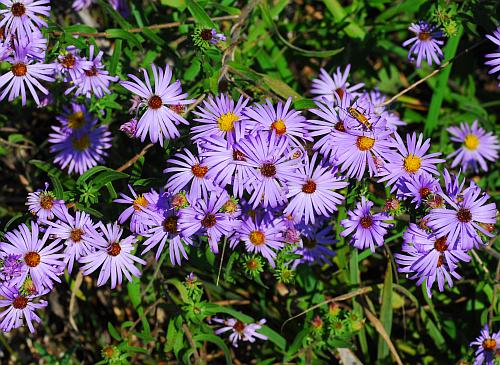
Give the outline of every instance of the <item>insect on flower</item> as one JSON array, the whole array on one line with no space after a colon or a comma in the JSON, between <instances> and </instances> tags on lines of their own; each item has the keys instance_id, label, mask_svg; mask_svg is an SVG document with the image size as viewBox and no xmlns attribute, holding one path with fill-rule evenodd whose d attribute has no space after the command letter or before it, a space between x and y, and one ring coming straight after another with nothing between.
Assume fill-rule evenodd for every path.
<instances>
[{"instance_id":1,"label":"insect on flower","mask_svg":"<svg viewBox=\"0 0 500 365\"><path fill-rule=\"evenodd\" d=\"M350 107L348 108L347 109L348 113L359 122L364 125L364 126L370 130L372 129L372 125L371 123L366 116L355 108L354 107Z\"/></svg>"}]
</instances>

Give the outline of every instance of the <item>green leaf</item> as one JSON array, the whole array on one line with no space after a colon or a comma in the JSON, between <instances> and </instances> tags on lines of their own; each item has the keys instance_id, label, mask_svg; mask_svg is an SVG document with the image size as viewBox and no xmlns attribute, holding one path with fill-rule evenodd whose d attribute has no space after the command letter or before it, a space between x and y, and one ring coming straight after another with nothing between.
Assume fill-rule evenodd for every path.
<instances>
[{"instance_id":1,"label":"green leaf","mask_svg":"<svg viewBox=\"0 0 500 365\"><path fill-rule=\"evenodd\" d=\"M137 34L134 34L122 29L108 29L106 30L107 36L107 38L113 39L115 38L119 39L123 39L130 43L132 45L136 47L141 50L143 50L143 49L140 38Z\"/></svg>"},{"instance_id":2,"label":"green leaf","mask_svg":"<svg viewBox=\"0 0 500 365\"><path fill-rule=\"evenodd\" d=\"M104 166L96 166L90 169L85 172L77 179L76 184L79 185L83 184L85 182L91 177L99 172L108 170L110 169Z\"/></svg>"},{"instance_id":3,"label":"green leaf","mask_svg":"<svg viewBox=\"0 0 500 365\"><path fill-rule=\"evenodd\" d=\"M161 0L161 4L167 6L173 7L178 9L182 11L186 8L186 1L184 0Z\"/></svg>"},{"instance_id":4,"label":"green leaf","mask_svg":"<svg viewBox=\"0 0 500 365\"><path fill-rule=\"evenodd\" d=\"M52 182L52 184L54 188L54 193L57 199L64 199L64 190L60 181L59 178L53 175L51 175L50 178Z\"/></svg>"},{"instance_id":5,"label":"green leaf","mask_svg":"<svg viewBox=\"0 0 500 365\"><path fill-rule=\"evenodd\" d=\"M380 317L380 321L388 335L390 337L392 326L393 310L392 305L393 279L391 261L388 261L383 288L382 295L382 303ZM383 360L389 356L389 349L386 342L382 337L379 337L378 348L377 356L378 360Z\"/></svg>"},{"instance_id":6,"label":"green leaf","mask_svg":"<svg viewBox=\"0 0 500 365\"><path fill-rule=\"evenodd\" d=\"M176 278L174 278L166 280L166 283L170 284L174 286L175 286L179 293L183 302L185 302L185 303L189 301L189 296L187 290L184 285L180 282L180 280Z\"/></svg>"},{"instance_id":7,"label":"green leaf","mask_svg":"<svg viewBox=\"0 0 500 365\"><path fill-rule=\"evenodd\" d=\"M299 94L287 84L280 80L272 78L271 76L266 75L262 75L262 81L274 92L278 95L286 99L291 96L294 99L302 99L301 95Z\"/></svg>"},{"instance_id":8,"label":"green leaf","mask_svg":"<svg viewBox=\"0 0 500 365\"><path fill-rule=\"evenodd\" d=\"M109 334L116 340L119 341L121 341L121 337L120 335L113 325L109 322L108 321L108 326L107 324Z\"/></svg>"},{"instance_id":9,"label":"green leaf","mask_svg":"<svg viewBox=\"0 0 500 365\"><path fill-rule=\"evenodd\" d=\"M118 64L122 51L122 42L123 42L120 38L115 41L113 52L110 63L109 70L109 71L111 75L115 75Z\"/></svg>"},{"instance_id":10,"label":"green leaf","mask_svg":"<svg viewBox=\"0 0 500 365\"><path fill-rule=\"evenodd\" d=\"M216 25L214 24L209 16L198 3L197 1L193 0L186 0L186 4L189 11L195 19L197 23L201 25L202 26L212 29L212 28L216 28Z\"/></svg>"},{"instance_id":11,"label":"green leaf","mask_svg":"<svg viewBox=\"0 0 500 365\"><path fill-rule=\"evenodd\" d=\"M101 173L93 180L93 184L97 190L101 188L108 183L116 180L128 178L129 176L128 174L110 169L108 169L108 170Z\"/></svg>"},{"instance_id":12,"label":"green leaf","mask_svg":"<svg viewBox=\"0 0 500 365\"><path fill-rule=\"evenodd\" d=\"M198 334L200 335L195 335L193 338L194 341L201 342L205 341L213 343L219 347L223 350L226 362L226 364L231 365L232 363L231 357L231 353L229 349L222 339L220 337L210 334Z\"/></svg>"},{"instance_id":13,"label":"green leaf","mask_svg":"<svg viewBox=\"0 0 500 365\"><path fill-rule=\"evenodd\" d=\"M336 22L343 22L348 19L348 15L341 5L338 0L324 0L325 5L332 14ZM366 33L359 25L352 21L351 20L344 30L349 37L354 38L364 39Z\"/></svg>"}]
</instances>

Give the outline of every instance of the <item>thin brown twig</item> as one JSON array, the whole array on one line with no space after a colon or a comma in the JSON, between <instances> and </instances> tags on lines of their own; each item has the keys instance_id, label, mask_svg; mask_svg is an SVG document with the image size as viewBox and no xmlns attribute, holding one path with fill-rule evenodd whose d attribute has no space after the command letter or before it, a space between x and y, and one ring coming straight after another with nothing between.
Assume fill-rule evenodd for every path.
<instances>
[{"instance_id":1,"label":"thin brown twig","mask_svg":"<svg viewBox=\"0 0 500 365\"><path fill-rule=\"evenodd\" d=\"M369 321L372 323L376 330L385 341L395 361L399 365L404 365L395 347L380 320L370 311L366 308L364 308L365 313Z\"/></svg>"},{"instance_id":2,"label":"thin brown twig","mask_svg":"<svg viewBox=\"0 0 500 365\"><path fill-rule=\"evenodd\" d=\"M142 27L127 29L126 31L130 33L139 33L145 30L158 30L178 27L182 25L186 24L186 22L193 22L196 20L190 16L186 21L182 22L174 22L168 23L158 24ZM111 33L105 32L97 32L93 33L89 32L72 32L71 34L74 36L93 38L109 37ZM239 19L240 15L226 15L228 16L223 16L211 18L213 22L214 21L219 21ZM64 33L60 31L55 31L51 33L55 36L60 36Z\"/></svg>"},{"instance_id":3,"label":"thin brown twig","mask_svg":"<svg viewBox=\"0 0 500 365\"><path fill-rule=\"evenodd\" d=\"M147 145L141 150L141 151L128 161L117 169L116 170L116 171L121 172L125 170L131 166L140 158L145 155L148 151L150 149L155 145L151 143Z\"/></svg>"},{"instance_id":4,"label":"thin brown twig","mask_svg":"<svg viewBox=\"0 0 500 365\"><path fill-rule=\"evenodd\" d=\"M188 326L184 323L183 323L182 327L188 340L188 341L193 349L193 353L195 360L195 364L201 364L200 357L197 350L196 345L192 337L191 331L190 331Z\"/></svg>"},{"instance_id":5,"label":"thin brown twig","mask_svg":"<svg viewBox=\"0 0 500 365\"><path fill-rule=\"evenodd\" d=\"M467 48L443 64L438 68L432 72L428 75L417 81L406 88L381 104L377 105L377 107L386 106L390 104L396 100L400 97L416 87L427 80L431 78L440 72L454 61L459 58L486 42L486 38L482 40Z\"/></svg>"}]
</instances>

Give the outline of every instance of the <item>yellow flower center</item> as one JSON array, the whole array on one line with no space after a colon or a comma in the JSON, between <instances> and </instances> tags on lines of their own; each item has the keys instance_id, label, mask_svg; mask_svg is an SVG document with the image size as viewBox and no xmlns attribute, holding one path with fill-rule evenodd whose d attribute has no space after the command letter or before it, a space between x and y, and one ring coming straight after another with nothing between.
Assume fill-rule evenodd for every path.
<instances>
[{"instance_id":1,"label":"yellow flower center","mask_svg":"<svg viewBox=\"0 0 500 365\"><path fill-rule=\"evenodd\" d=\"M136 211L141 211L142 207L146 207L148 206L148 202L145 197L141 194L142 195L138 195L133 202L133 206Z\"/></svg>"},{"instance_id":2,"label":"yellow flower center","mask_svg":"<svg viewBox=\"0 0 500 365\"><path fill-rule=\"evenodd\" d=\"M217 119L218 126L221 131L226 132L233 130L234 126L234 123L238 121L239 117L233 113L229 112L227 113L222 115L218 118Z\"/></svg>"},{"instance_id":3,"label":"yellow flower center","mask_svg":"<svg viewBox=\"0 0 500 365\"><path fill-rule=\"evenodd\" d=\"M477 135L472 134L468 134L465 139L464 142L465 147L470 150L476 150L478 147L480 143L479 139L477 136Z\"/></svg>"},{"instance_id":4,"label":"yellow flower center","mask_svg":"<svg viewBox=\"0 0 500 365\"><path fill-rule=\"evenodd\" d=\"M359 150L362 151L367 151L371 149L374 145L375 140L372 138L364 136L359 136L357 139L356 144Z\"/></svg>"},{"instance_id":5,"label":"yellow flower center","mask_svg":"<svg viewBox=\"0 0 500 365\"><path fill-rule=\"evenodd\" d=\"M85 119L84 114L81 110L77 112L72 114L68 116L68 126L72 129L80 129L85 123Z\"/></svg>"},{"instance_id":6,"label":"yellow flower center","mask_svg":"<svg viewBox=\"0 0 500 365\"><path fill-rule=\"evenodd\" d=\"M271 128L275 130L277 135L281 135L285 134L287 129L285 123L282 119L279 119L277 120L271 124Z\"/></svg>"},{"instance_id":7,"label":"yellow flower center","mask_svg":"<svg viewBox=\"0 0 500 365\"><path fill-rule=\"evenodd\" d=\"M258 246L263 245L265 242L265 235L263 232L256 230L255 230L251 232L249 236L250 241L253 245Z\"/></svg>"},{"instance_id":8,"label":"yellow flower center","mask_svg":"<svg viewBox=\"0 0 500 365\"><path fill-rule=\"evenodd\" d=\"M404 160L404 166L405 170L409 173L414 173L418 171L420 169L421 165L421 158L413 154L409 154Z\"/></svg>"},{"instance_id":9,"label":"yellow flower center","mask_svg":"<svg viewBox=\"0 0 500 365\"><path fill-rule=\"evenodd\" d=\"M90 145L90 139L88 135L86 134L85 134L80 138L74 138L72 144L75 150L83 151L87 149Z\"/></svg>"}]
</instances>

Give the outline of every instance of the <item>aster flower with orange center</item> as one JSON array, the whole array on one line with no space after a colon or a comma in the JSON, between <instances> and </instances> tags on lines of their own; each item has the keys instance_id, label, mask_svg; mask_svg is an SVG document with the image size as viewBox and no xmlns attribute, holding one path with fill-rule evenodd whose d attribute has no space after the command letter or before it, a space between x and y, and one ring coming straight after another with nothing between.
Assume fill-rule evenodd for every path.
<instances>
[{"instance_id":1,"label":"aster flower with orange center","mask_svg":"<svg viewBox=\"0 0 500 365\"><path fill-rule=\"evenodd\" d=\"M452 168L460 165L465 170L472 168L475 172L479 172L478 165L482 171L488 171L487 161L494 162L498 159L498 149L500 149L496 135L491 132L487 132L482 128L478 126L478 122L476 119L472 125L463 122L459 127L452 126L447 129L451 136L450 140L463 144L456 151L447 156L453 159L451 166Z\"/></svg>"},{"instance_id":2,"label":"aster flower with orange center","mask_svg":"<svg viewBox=\"0 0 500 365\"><path fill-rule=\"evenodd\" d=\"M11 284L20 287L23 285L28 275L31 279L37 291L41 291L45 288L51 289L54 285L54 282L61 282L59 277L62 273L65 265L63 261L65 255L59 252L62 248L59 238L50 242L52 231L50 227L45 230L41 239L39 226L36 222L31 222L31 228L24 224L19 225L17 229L6 233L4 237L5 241L0 244L0 259L8 255L21 255L23 274L12 279Z\"/></svg>"},{"instance_id":3,"label":"aster flower with orange center","mask_svg":"<svg viewBox=\"0 0 500 365\"><path fill-rule=\"evenodd\" d=\"M188 190L190 194L197 198L201 197L201 195L212 187L212 182L207 175L209 168L205 161L192 154L188 149L184 148L183 153L178 153L166 162L172 166L164 170L164 173L168 174L172 174L167 182L166 187L171 192L176 193L182 190Z\"/></svg>"},{"instance_id":4,"label":"aster flower with orange center","mask_svg":"<svg viewBox=\"0 0 500 365\"><path fill-rule=\"evenodd\" d=\"M65 217L65 213L67 210L64 201L56 198L52 191L48 190L49 185L45 183L45 190L39 189L34 192L28 194L26 204L30 213L35 215L43 221L46 220L51 220L55 217L62 219Z\"/></svg>"},{"instance_id":5,"label":"aster flower with orange center","mask_svg":"<svg viewBox=\"0 0 500 365\"><path fill-rule=\"evenodd\" d=\"M417 23L412 23L408 30L413 32L415 36L403 42L403 47L411 46L408 55L408 59L413 62L416 62L416 67L420 69L422 60L426 60L430 67L434 61L438 66L443 58L443 53L440 47L445 43L441 39L444 35L442 31L437 30L436 26L430 24L424 21L420 21Z\"/></svg>"},{"instance_id":6,"label":"aster flower with orange center","mask_svg":"<svg viewBox=\"0 0 500 365\"><path fill-rule=\"evenodd\" d=\"M336 170L321 160L316 163L318 159L318 153L315 153L311 159L306 154L303 164L299 166L296 172L297 179L288 183L289 191L287 195L289 202L283 214L290 214L300 221L303 219L305 224L311 223L315 224L315 215L328 217L337 209L337 205L343 202L344 197L335 191L345 187L349 184L341 178L337 176Z\"/></svg>"},{"instance_id":7,"label":"aster flower with orange center","mask_svg":"<svg viewBox=\"0 0 500 365\"><path fill-rule=\"evenodd\" d=\"M485 324L478 337L474 341L470 343L470 347L476 347L475 356L475 360L473 365L494 365L496 361L494 360L498 358L497 354L500 347L500 331L490 333L490 330L488 324Z\"/></svg>"},{"instance_id":8,"label":"aster flower with orange center","mask_svg":"<svg viewBox=\"0 0 500 365\"><path fill-rule=\"evenodd\" d=\"M6 27L5 28L7 34L28 35L42 27L48 27L47 22L42 18L48 18L50 15L50 0L0 0L0 4L2 4L6 7L0 10L0 15L2 19L0 21L0 28Z\"/></svg>"},{"instance_id":9,"label":"aster flower with orange center","mask_svg":"<svg viewBox=\"0 0 500 365\"><path fill-rule=\"evenodd\" d=\"M93 95L97 98L101 98L106 94L110 94L109 85L113 82L118 81L118 77L109 76L109 72L105 68L105 66L102 62L103 51L100 51L94 54L96 51L94 45L89 46L89 53L88 62L85 66L82 73L79 74L78 78L72 80L74 85L67 89L65 93L66 95L75 90L75 96L83 95L89 98Z\"/></svg>"},{"instance_id":10,"label":"aster flower with orange center","mask_svg":"<svg viewBox=\"0 0 500 365\"><path fill-rule=\"evenodd\" d=\"M28 57L26 48L19 47L14 51L14 56L6 59L11 65L9 71L0 77L0 101L4 99L8 94L8 102L12 101L21 95L22 106L26 104L26 89L27 87L36 103L40 106L41 102L36 91L36 89L48 96L48 91L40 82L40 80L49 82L53 82L54 64L37 63Z\"/></svg>"},{"instance_id":11,"label":"aster flower with orange center","mask_svg":"<svg viewBox=\"0 0 500 365\"><path fill-rule=\"evenodd\" d=\"M397 151L385 157L388 161L381 174L383 176L378 182L386 182L387 185L392 186L391 192L397 189L397 182L402 178L408 178L416 176L424 172L435 175L440 175L435 165L446 160L437 158L441 153L439 152L426 154L430 147L430 138L423 142L423 134L419 134L418 139L416 133L406 135L406 146L398 133L394 134L393 144Z\"/></svg>"},{"instance_id":12,"label":"aster flower with orange center","mask_svg":"<svg viewBox=\"0 0 500 365\"><path fill-rule=\"evenodd\" d=\"M401 197L411 199L411 202L415 204L417 208L425 201L441 191L439 180L425 171L420 174L400 179L396 184Z\"/></svg>"},{"instance_id":13,"label":"aster flower with orange center","mask_svg":"<svg viewBox=\"0 0 500 365\"><path fill-rule=\"evenodd\" d=\"M66 211L64 220L59 220L55 222L47 222L48 225L52 227L52 236L61 240L65 246L63 253L64 253L64 262L66 263L69 273L71 273L73 268L74 263L82 257L86 256L91 253L97 248L94 244L94 240L91 239L92 235L96 234L94 226L95 225L88 213L77 211L74 217L72 216Z\"/></svg>"},{"instance_id":14,"label":"aster flower with orange center","mask_svg":"<svg viewBox=\"0 0 500 365\"><path fill-rule=\"evenodd\" d=\"M214 98L211 96L203 102L203 105L199 107L193 113L199 117L194 119L199 124L191 128L194 142L204 138L218 136L225 138L231 144L240 139L245 135L250 128L252 123L248 119L243 113L246 108L249 99L241 96L235 105L234 100L228 95L222 94Z\"/></svg>"},{"instance_id":15,"label":"aster flower with orange center","mask_svg":"<svg viewBox=\"0 0 500 365\"><path fill-rule=\"evenodd\" d=\"M92 245L96 247L96 251L80 258L80 262L84 264L81 268L84 275L89 275L100 268L100 270L97 282L97 286L103 286L109 279L111 282L111 288L114 289L117 285L121 285L124 275L129 282L135 277L141 277L141 271L134 265L137 263L141 265L146 265L145 261L137 257L133 253L137 240L135 236L131 235L122 239L123 229L116 223L106 225L99 223L96 231L91 234Z\"/></svg>"},{"instance_id":16,"label":"aster flower with orange center","mask_svg":"<svg viewBox=\"0 0 500 365\"><path fill-rule=\"evenodd\" d=\"M284 246L285 238L283 234L285 228L281 219L273 219L265 216L263 217L257 217L253 218L247 217L244 219L234 235L230 238L230 246L233 250L241 242L245 243L245 248L247 252L259 254L266 258L272 267L275 267L275 263L276 251L281 250Z\"/></svg>"},{"instance_id":17,"label":"aster flower with orange center","mask_svg":"<svg viewBox=\"0 0 500 365\"><path fill-rule=\"evenodd\" d=\"M227 320L218 318L212 318L211 321L217 323L224 325L215 331L215 334L218 335L227 332L231 332L229 339L231 343L234 347L238 347L238 343L240 341L253 343L256 339L267 340L267 336L264 335L256 331L261 329L266 320L262 318L259 322L255 323L246 324L243 322L234 318L231 318Z\"/></svg>"},{"instance_id":18,"label":"aster flower with orange center","mask_svg":"<svg viewBox=\"0 0 500 365\"><path fill-rule=\"evenodd\" d=\"M170 84L172 80L172 69L167 65L165 69L159 68L154 64L151 66L154 79L154 91L147 72L144 68L143 71L145 82L130 73L128 76L133 81L124 81L120 84L134 94L139 96L141 100L139 107L145 109L137 124L136 136L140 137L143 142L148 134L152 143L158 143L163 146L163 139L173 139L180 136L177 126L180 124L188 125L188 121L181 116L181 114L171 109L170 106L184 106L192 103L195 101L187 99L188 93L183 93L180 81L178 80Z\"/></svg>"},{"instance_id":19,"label":"aster flower with orange center","mask_svg":"<svg viewBox=\"0 0 500 365\"><path fill-rule=\"evenodd\" d=\"M36 311L47 306L47 301L38 299L47 291L42 291L33 295L27 295L19 291L18 287L6 284L0 286L0 308L4 308L0 315L0 329L4 332L9 332L13 329L19 328L26 322L31 333L36 332L32 322L39 323L42 321L36 313Z\"/></svg>"},{"instance_id":20,"label":"aster flower with orange center","mask_svg":"<svg viewBox=\"0 0 500 365\"><path fill-rule=\"evenodd\" d=\"M65 76L65 81L71 81L75 82L80 78L85 71L90 69L94 65L84 57L79 56L79 50L74 46L68 46L65 51L61 53L58 57L56 65L56 69L58 73ZM67 75L70 75L68 80Z\"/></svg>"},{"instance_id":21,"label":"aster flower with orange center","mask_svg":"<svg viewBox=\"0 0 500 365\"><path fill-rule=\"evenodd\" d=\"M376 213L374 214L370 211L374 204L363 196L362 195L361 201L356 204L356 208L348 212L348 218L341 221L340 224L345 228L340 234L343 238L354 232L350 244L359 249L365 249L370 248L371 252L375 252L375 247L384 245L384 237L391 225L390 223L384 222L393 218L385 213Z\"/></svg>"},{"instance_id":22,"label":"aster flower with orange center","mask_svg":"<svg viewBox=\"0 0 500 365\"><path fill-rule=\"evenodd\" d=\"M313 79L310 94L317 95L314 99L321 100L324 98L329 101L335 103L343 97L345 93L350 93L354 96L358 95L358 90L364 86L364 83L358 83L351 86L348 79L351 66L349 63L345 68L343 72L339 66L336 70L331 76L325 69L321 68L319 76L317 79Z\"/></svg>"},{"instance_id":23,"label":"aster flower with orange center","mask_svg":"<svg viewBox=\"0 0 500 365\"><path fill-rule=\"evenodd\" d=\"M285 136L296 146L301 146L304 140L313 141L309 135L307 129L307 119L297 110L290 108L292 101L292 97L289 97L284 105L281 101L275 107L268 98L265 104L255 104L249 108L245 109L244 113L249 119L255 123L253 131L267 131L274 132L279 137Z\"/></svg>"}]
</instances>

